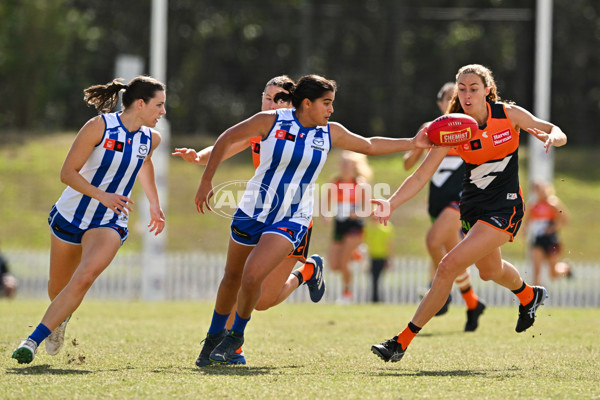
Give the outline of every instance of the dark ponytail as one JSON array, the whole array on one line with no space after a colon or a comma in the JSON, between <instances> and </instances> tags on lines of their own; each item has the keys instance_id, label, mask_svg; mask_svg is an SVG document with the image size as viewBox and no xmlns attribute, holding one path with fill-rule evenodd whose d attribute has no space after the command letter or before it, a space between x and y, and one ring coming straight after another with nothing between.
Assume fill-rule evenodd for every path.
<instances>
[{"instance_id":1,"label":"dark ponytail","mask_svg":"<svg viewBox=\"0 0 600 400\"><path fill-rule=\"evenodd\" d=\"M129 107L135 100L142 99L147 103L154 97L156 91L165 91L165 85L153 78L145 76L138 76L126 85L122 82L122 78L115 79L110 83L103 85L94 85L84 90L84 100L89 106L94 106L99 113L106 113L111 111L116 105L118 101L120 91L124 89L122 100L124 108Z\"/></svg>"}]
</instances>

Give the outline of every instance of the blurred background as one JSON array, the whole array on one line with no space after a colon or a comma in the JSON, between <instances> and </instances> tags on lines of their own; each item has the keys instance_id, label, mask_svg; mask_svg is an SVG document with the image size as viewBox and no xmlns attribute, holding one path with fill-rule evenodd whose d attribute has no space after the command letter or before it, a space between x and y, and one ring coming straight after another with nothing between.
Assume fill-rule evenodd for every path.
<instances>
[{"instance_id":1,"label":"blurred background","mask_svg":"<svg viewBox=\"0 0 600 400\"><path fill-rule=\"evenodd\" d=\"M459 66L472 63L487 65L493 72L502 98L534 111L537 1L527 0L169 0L167 7L167 54L166 59L167 115L171 130L170 152L176 146L199 148L212 144L221 131L258 111L261 93L268 78L286 73L294 79L311 72L336 80L339 86L333 119L362 136L412 137L422 123L438 116L434 97L443 83L454 78ZM46 219L49 210L64 188L59 179L60 168L76 132L96 112L82 102L82 90L93 84L110 82L116 76L117 59L135 60L146 75L151 72L151 0L3 0L0 4L0 210L0 251L12 252L13 270L29 271L33 262L46 273L49 242ZM596 239L600 222L595 210L600 193L600 164L597 141L600 110L600 3L596 0L552 0L549 119L568 133L569 145L556 151L555 184L558 195L571 211L571 224L563 232L570 259L585 264L600 257ZM229 221L217 216L197 216L193 199L203 168L171 158L168 173L166 250L173 254L223 254L228 238ZM394 215L397 232L396 256L426 258L424 235L430 223L426 211L426 193L422 193ZM393 191L409 173L402 169L401 155L371 158L375 182L389 182ZM248 154L240 154L221 168L215 180L248 179L252 174ZM143 223L133 213L130 227L133 232L121 252L135 254L143 250ZM331 226L316 220L311 248L324 254L331 236ZM526 259L523 237L503 249L509 258ZM527 191L527 134L521 140L522 184ZM325 183L335 174L338 154L334 151L320 181ZM22 260L38 251L34 262Z\"/></svg>"},{"instance_id":2,"label":"blurred background","mask_svg":"<svg viewBox=\"0 0 600 400\"><path fill-rule=\"evenodd\" d=\"M443 82L453 79L459 67L473 62L485 65L493 70L502 96L532 110L533 106L536 1L532 0L224 0L172 0L168 2L167 108L174 135L215 135L228 126L257 111L257 100L267 79L284 72L294 78L315 72L337 81L341 90L336 101L336 119L364 135L407 136L438 111L431 99ZM114 78L116 57L124 54L140 57L149 72L151 0L3 0L0 4L0 96L4 100L0 112L1 131L51 131L77 128L94 113L82 103L82 89L92 84L107 82ZM569 145L595 145L594 131L600 105L600 3L595 0L554 0L551 119L569 133Z\"/></svg>"}]
</instances>

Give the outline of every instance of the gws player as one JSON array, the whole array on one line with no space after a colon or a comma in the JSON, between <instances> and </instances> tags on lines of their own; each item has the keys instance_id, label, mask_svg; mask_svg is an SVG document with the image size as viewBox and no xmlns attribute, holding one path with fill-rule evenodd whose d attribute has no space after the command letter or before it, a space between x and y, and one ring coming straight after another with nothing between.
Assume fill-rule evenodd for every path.
<instances>
[{"instance_id":1,"label":"gws player","mask_svg":"<svg viewBox=\"0 0 600 400\"><path fill-rule=\"evenodd\" d=\"M458 153L465 162L465 178L460 203L461 222L466 237L441 260L430 289L423 298L416 312L406 328L396 336L383 343L372 346L371 350L385 361L400 361L413 338L444 304L454 281L468 267L473 264L478 268L481 279L493 281L511 290L518 298L520 302L516 331L521 333L533 325L537 309L542 305L548 293L544 287L526 285L515 267L501 257L500 246L514 238L520 226L524 211L518 176L518 150L520 129L524 129L543 142L547 151L553 146L559 147L567 143L566 136L559 127L535 117L528 111L515 105L499 102L496 85L489 69L481 65L474 64L461 67L456 76L457 91L453 96L448 113L462 112L472 117L478 122L479 130L471 141L457 147ZM375 216L382 222L389 220L390 212L415 195L433 175L448 152L449 147L437 147L432 149L418 169L408 178L388 200L373 200L382 208L375 211Z\"/></svg>"},{"instance_id":2,"label":"gws player","mask_svg":"<svg viewBox=\"0 0 600 400\"><path fill-rule=\"evenodd\" d=\"M438 265L446 253L462 240L459 208L460 194L462 190L462 182L464 178L464 162L453 147L442 161L429 182L428 212L433 223L427 233L426 244L432 262L431 279L433 279ZM455 281L467 306L467 319L464 330L468 332L477 330L479 318L485 309L485 305L477 296L471 286L470 274L468 268L454 280ZM455 82L446 82L437 93L437 105L441 112L445 114L454 93L455 87ZM404 166L407 170L413 167L424 152L420 149L416 149L404 154ZM435 316L447 313L451 297L449 296Z\"/></svg>"}]
</instances>

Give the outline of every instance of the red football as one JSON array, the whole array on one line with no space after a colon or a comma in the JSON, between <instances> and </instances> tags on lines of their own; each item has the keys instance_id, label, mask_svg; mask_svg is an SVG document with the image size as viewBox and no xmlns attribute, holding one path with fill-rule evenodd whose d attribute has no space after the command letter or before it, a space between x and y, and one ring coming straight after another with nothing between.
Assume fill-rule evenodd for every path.
<instances>
[{"instance_id":1,"label":"red football","mask_svg":"<svg viewBox=\"0 0 600 400\"><path fill-rule=\"evenodd\" d=\"M427 129L427 135L430 141L437 145L454 147L469 141L474 137L478 129L478 125L475 119L465 114L459 113L454 113L441 116L431 122Z\"/></svg>"}]
</instances>

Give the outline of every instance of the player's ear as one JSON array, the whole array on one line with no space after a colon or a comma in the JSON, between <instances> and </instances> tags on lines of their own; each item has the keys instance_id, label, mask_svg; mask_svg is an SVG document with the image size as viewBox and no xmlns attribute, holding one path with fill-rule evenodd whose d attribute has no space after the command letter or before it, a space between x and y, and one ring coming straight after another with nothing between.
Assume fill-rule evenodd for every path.
<instances>
[{"instance_id":1,"label":"player's ear","mask_svg":"<svg viewBox=\"0 0 600 400\"><path fill-rule=\"evenodd\" d=\"M312 103L310 99L306 98L304 100L303 98L301 105L302 103L302 108L309 108Z\"/></svg>"}]
</instances>

